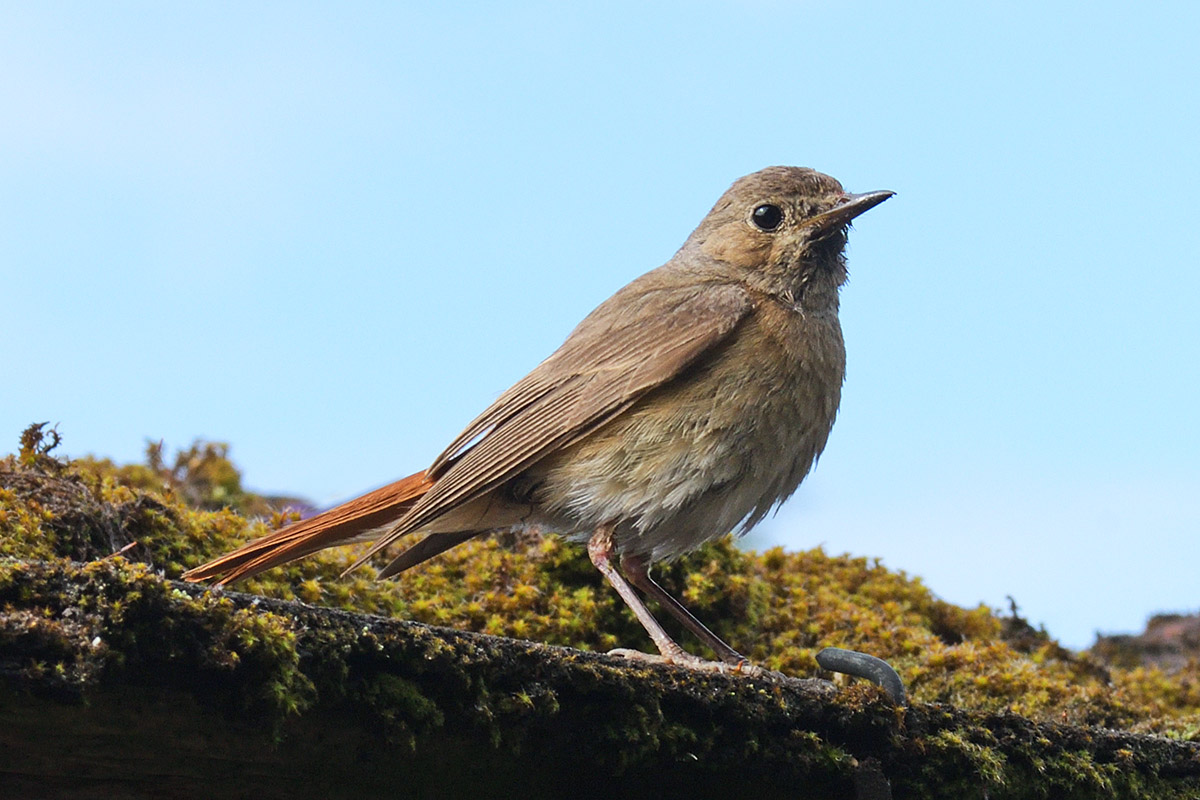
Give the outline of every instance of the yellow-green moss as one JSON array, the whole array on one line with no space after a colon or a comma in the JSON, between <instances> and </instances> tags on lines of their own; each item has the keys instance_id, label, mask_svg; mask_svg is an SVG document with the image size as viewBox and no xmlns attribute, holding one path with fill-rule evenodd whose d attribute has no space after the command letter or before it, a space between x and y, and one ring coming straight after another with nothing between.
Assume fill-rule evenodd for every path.
<instances>
[{"instance_id":1,"label":"yellow-green moss","mask_svg":"<svg viewBox=\"0 0 1200 800\"><path fill-rule=\"evenodd\" d=\"M1200 792L1200 747L1163 739L923 704L897 710L876 688L859 684L837 694L805 682L770 685L751 680L626 664L617 659L230 593L222 594L165 580L143 565L116 558L90 564L0 562L0 692L7 726L18 725L17 753L36 754L88 724L78 705L44 700L48 692L104 708L104 726L125 719L134 732L153 729L163 741L142 755L155 775L179 768L156 758L185 760L208 740L195 734L226 714L230 721L223 737L237 737L239 762L262 763L276 786L275 770L336 768L330 749L350 734L373 756L376 772L401 776L407 787L419 771L429 780L453 780L467 765L488 765L474 780L493 780L492 771L507 769L506 781L570 780L582 770L649 795L725 796L738 786L765 797L849 797L861 764L871 763L892 782L897 797L950 798L1084 797L1185 798ZM149 716L139 710L125 714L121 700L158 696L167 701ZM90 759L87 735L59 759ZM363 769L349 757L342 769L361 780ZM529 796L561 796L563 791L544 787Z\"/></svg>"},{"instance_id":2,"label":"yellow-green moss","mask_svg":"<svg viewBox=\"0 0 1200 800\"><path fill-rule=\"evenodd\" d=\"M661 582L726 639L756 662L791 675L818 675L814 654L827 645L862 650L886 659L900 672L914 703L939 702L983 712L1010 712L1038 720L1165 733L1195 739L1200 729L1200 667L1193 663L1179 673L1106 665L1089 655L1069 652L1012 613L1003 615L984 607L964 609L939 600L920 580L886 568L874 559L829 555L819 549L792 554L777 548L761 554L740 551L727 539L657 569ZM124 558L147 563L170 579L285 522L287 512L244 490L224 447L196 443L165 468L161 448L152 448L146 465L122 468L93 458L65 464L49 454L54 441L34 430L25 434L21 452L0 461L0 555L25 560L71 559L95 562L125 547ZM590 650L650 646L643 632L592 567L581 549L554 537L517 534L471 541L409 572L397 581L374 582L367 569L339 578L358 554L354 547L335 550L267 572L236 587L249 593ZM184 502L189 498L218 498L217 486L244 508L258 508L272 520L249 519L229 508L200 510Z\"/></svg>"}]
</instances>

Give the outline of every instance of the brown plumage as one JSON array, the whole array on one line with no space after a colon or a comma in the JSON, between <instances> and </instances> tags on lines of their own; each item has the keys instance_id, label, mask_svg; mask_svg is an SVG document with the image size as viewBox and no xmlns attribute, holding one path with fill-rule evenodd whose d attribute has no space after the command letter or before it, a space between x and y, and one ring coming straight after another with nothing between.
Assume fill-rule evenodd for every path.
<instances>
[{"instance_id":1,"label":"brown plumage","mask_svg":"<svg viewBox=\"0 0 1200 800\"><path fill-rule=\"evenodd\" d=\"M379 577L392 576L467 539L488 531L535 525L587 542L591 559L631 607L668 661L717 670L743 663L740 655L711 633L648 577L651 562L676 556L739 526L745 531L794 491L823 449L839 404L845 357L838 317L838 291L846 276L843 252L849 220L891 196L890 191L850 196L834 179L808 169L775 166L741 179L726 192L670 262L627 285L585 318L559 349L493 403L426 470L254 542L184 575L191 581L221 576L222 584L334 545L373 539L375 543L354 567L411 532L430 534L389 563ZM683 651L655 621L628 582L641 589L715 649L722 662L704 662Z\"/></svg>"},{"instance_id":2,"label":"brown plumage","mask_svg":"<svg viewBox=\"0 0 1200 800\"><path fill-rule=\"evenodd\" d=\"M303 557L327 548L351 543L390 523L412 506L433 485L422 471L331 509L295 523L241 547L185 574L184 579L191 581L204 581L220 575L219 584L226 584Z\"/></svg>"}]
</instances>

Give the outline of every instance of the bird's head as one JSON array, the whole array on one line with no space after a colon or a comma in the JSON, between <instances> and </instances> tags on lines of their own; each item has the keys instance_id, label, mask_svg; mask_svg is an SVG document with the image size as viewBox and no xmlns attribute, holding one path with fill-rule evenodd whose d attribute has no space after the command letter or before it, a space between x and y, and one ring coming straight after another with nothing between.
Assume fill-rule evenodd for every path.
<instances>
[{"instance_id":1,"label":"bird's head","mask_svg":"<svg viewBox=\"0 0 1200 800\"><path fill-rule=\"evenodd\" d=\"M885 190L859 194L847 193L838 181L813 169L794 167L770 167L739 179L728 189L690 237L684 248L696 248L698 256L707 262L720 264L723 272L729 272L753 288L807 306L836 301L837 290L848 277L843 256L848 225L857 216L894 195Z\"/></svg>"}]
</instances>

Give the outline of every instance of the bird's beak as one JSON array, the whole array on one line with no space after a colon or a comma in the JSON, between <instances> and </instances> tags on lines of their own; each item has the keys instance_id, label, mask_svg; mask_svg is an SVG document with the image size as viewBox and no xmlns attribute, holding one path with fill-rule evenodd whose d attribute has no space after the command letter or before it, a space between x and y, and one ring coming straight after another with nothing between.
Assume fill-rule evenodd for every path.
<instances>
[{"instance_id":1,"label":"bird's beak","mask_svg":"<svg viewBox=\"0 0 1200 800\"><path fill-rule=\"evenodd\" d=\"M845 193L840 203L832 209L807 220L806 225L812 227L821 232L829 231L847 224L856 217L893 196L894 192L886 190L857 194Z\"/></svg>"}]
</instances>

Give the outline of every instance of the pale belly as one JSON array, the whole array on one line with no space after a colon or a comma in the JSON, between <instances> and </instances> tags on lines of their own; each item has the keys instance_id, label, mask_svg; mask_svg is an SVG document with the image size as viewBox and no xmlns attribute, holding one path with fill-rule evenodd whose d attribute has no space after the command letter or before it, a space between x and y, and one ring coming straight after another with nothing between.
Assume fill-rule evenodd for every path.
<instances>
[{"instance_id":1,"label":"pale belly","mask_svg":"<svg viewBox=\"0 0 1200 800\"><path fill-rule=\"evenodd\" d=\"M574 445L547 459L528 473L527 484L539 513L536 522L575 539L587 538L600 524L615 523L617 550L655 560L674 557L740 527L744 532L795 490L824 447L836 414L845 363L839 330L831 352L798 359L792 348L777 348L764 359L761 341L735 342L687 374L645 396L628 411Z\"/></svg>"}]
</instances>

